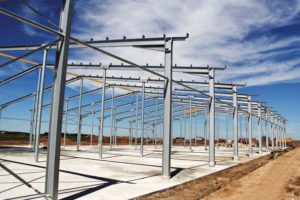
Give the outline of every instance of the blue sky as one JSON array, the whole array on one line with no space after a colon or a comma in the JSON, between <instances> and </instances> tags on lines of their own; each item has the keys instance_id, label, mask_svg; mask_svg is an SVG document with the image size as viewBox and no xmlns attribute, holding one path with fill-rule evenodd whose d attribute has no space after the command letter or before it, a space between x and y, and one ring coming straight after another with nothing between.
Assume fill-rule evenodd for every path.
<instances>
[{"instance_id":1,"label":"blue sky","mask_svg":"<svg viewBox=\"0 0 300 200\"><path fill-rule=\"evenodd\" d=\"M260 95L255 100L264 101L287 118L287 132L289 136L300 139L299 131L300 127L300 108L298 104L300 100L300 82L299 35L300 1L264 0L266 1L252 0L239 1L235 0L224 1L214 0L207 1L201 0L196 1L188 0L183 5L182 1L106 1L93 0L89 1L77 0L75 4L75 8L72 30L72 35L84 40L94 39L115 38L120 38L124 36L136 38L142 36L151 37L162 36L164 33L171 36L184 36L187 32L191 35L186 41L175 44L174 63L183 65L218 66L228 65L226 71L217 73L217 80L227 82L247 83L247 87L239 89L240 92ZM0 15L1 36L0 46L24 44L45 43L55 40L52 35L38 30L8 17ZM37 73L33 73L14 82L0 87L2 103L29 93L35 91ZM163 54L142 50L117 48L108 50L139 64L149 63L154 64L163 63ZM88 50L78 50L70 53L70 62L120 63L95 52ZM52 21L57 24L59 20L60 1L56 0L33 1L29 0L31 4ZM28 18L52 27L27 8L20 0L0 2L0 6ZM29 118L31 113L27 110L32 104L32 100L28 100L23 103L15 105L3 111L3 117L10 117ZM27 64L16 62L0 70L0 76L2 80L31 66ZM1 128L9 129L28 130L28 124L19 122L18 128L15 121L2 119ZM78 82L67 89L67 96L77 94ZM41 63L42 53L37 53L27 58ZM85 82L85 90L97 87L94 83ZM100 99L100 94L83 99L87 103L94 99ZM72 70L78 73L93 74L102 72ZM51 82L51 73L49 70L46 82L47 87ZM131 75L149 76L149 74L138 72ZM53 62L54 54L50 53L48 61ZM44 118L47 118L48 110L44 110ZM185 75L196 80L202 78ZM122 71L113 75L125 75ZM181 74L174 74L174 78L182 76ZM74 101L71 106L76 106L78 102ZM44 98L49 102L49 95ZM0 58L1 63L7 59ZM43 124L46 131L47 124ZM221 119L223 126L225 120ZM179 127L177 122L174 127ZM89 123L89 117L85 121ZM88 127L84 130L88 133Z\"/></svg>"}]
</instances>

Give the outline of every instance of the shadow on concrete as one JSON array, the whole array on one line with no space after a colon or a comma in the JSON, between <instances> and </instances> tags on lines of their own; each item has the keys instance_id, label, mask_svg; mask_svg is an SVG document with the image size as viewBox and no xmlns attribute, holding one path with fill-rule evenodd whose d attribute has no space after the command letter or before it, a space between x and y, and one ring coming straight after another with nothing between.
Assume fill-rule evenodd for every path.
<instances>
[{"instance_id":1,"label":"shadow on concrete","mask_svg":"<svg viewBox=\"0 0 300 200\"><path fill-rule=\"evenodd\" d=\"M43 193L42 193L31 185L31 184L22 178L17 174L15 173L7 167L1 163L0 162L0 167L6 171L17 179L23 184L27 186L29 188L34 190L34 192L36 192L38 194L43 195ZM1 193L8 191L9 190L3 190L5 191L1 191Z\"/></svg>"},{"instance_id":2,"label":"shadow on concrete","mask_svg":"<svg viewBox=\"0 0 300 200\"><path fill-rule=\"evenodd\" d=\"M60 172L74 175L101 181L104 183L85 186L75 188L71 188L62 190L59 190L59 194L74 192L79 191L81 192L76 193L62 199L74 199L85 196L86 195L94 192L100 189L116 184L122 183L131 184L135 184L130 181L125 181L96 176L77 172L74 172L66 170L60 170ZM0 192L2 193L20 186L25 185L30 188L34 190L38 195L37 197L34 193L33 195L22 196L11 198L14 199L29 199L42 198L40 197L45 195L44 194L32 187L32 185L28 182L2 164L0 162L0 167L1 167L10 174L12 175L19 180L22 184L13 187ZM4 161L22 165L30 166L32 167L45 169L45 167L43 166L36 165L17 161L13 161L5 159L0 159L0 161ZM42 177L36 178L38 179L44 177L43 175ZM31 182L35 180L37 179L30 181ZM96 187L91 187L91 186L95 186ZM89 187L86 189L84 188Z\"/></svg>"}]
</instances>

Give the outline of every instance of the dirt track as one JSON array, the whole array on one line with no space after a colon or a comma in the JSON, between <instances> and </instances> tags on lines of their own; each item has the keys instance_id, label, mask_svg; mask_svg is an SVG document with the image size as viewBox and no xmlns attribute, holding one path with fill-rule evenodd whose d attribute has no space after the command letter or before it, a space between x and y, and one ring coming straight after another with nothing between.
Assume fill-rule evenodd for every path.
<instances>
[{"instance_id":1,"label":"dirt track","mask_svg":"<svg viewBox=\"0 0 300 200\"><path fill-rule=\"evenodd\" d=\"M261 199L265 200L284 199L300 199L300 149L299 147L274 160L265 165L231 184L213 193L204 199L209 200L228 199L232 200L243 199Z\"/></svg>"}]
</instances>

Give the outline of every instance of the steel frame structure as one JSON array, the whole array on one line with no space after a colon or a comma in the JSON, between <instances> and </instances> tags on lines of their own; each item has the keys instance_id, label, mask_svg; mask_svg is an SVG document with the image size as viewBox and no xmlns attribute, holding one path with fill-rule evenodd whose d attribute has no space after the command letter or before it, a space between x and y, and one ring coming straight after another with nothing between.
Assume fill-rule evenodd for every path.
<instances>
[{"instance_id":1,"label":"steel frame structure","mask_svg":"<svg viewBox=\"0 0 300 200\"><path fill-rule=\"evenodd\" d=\"M72 37L70 33L74 0L62 0L59 31L22 17L0 7L0 13L30 25L38 29L54 35L59 38L47 44L38 44L7 46L0 46L0 52L20 51L25 53L0 64L0 69L16 61L22 61L26 57L40 51L44 51L42 63L28 62L34 66L12 76L0 81L0 87L39 69L37 90L31 93L4 103L0 104L0 122L2 110L9 106L34 97L31 119L30 144L34 149L35 160L38 161L42 116L42 109L51 106L48 146L45 189L46 196L52 199L58 199L59 167L60 160L62 124L64 120L64 149L66 145L66 135L69 115L76 111L78 117L77 128L77 142L76 149L80 150L82 119L91 115L91 136L93 135L95 114L100 113L98 130L99 142L98 151L100 160L104 152L103 145L103 137L106 118L111 120L109 151L116 142L116 136L114 132L118 122L125 121L129 124L129 142L131 146L134 134L134 147L137 148L137 138L140 129L140 156L144 155L144 139L145 125L149 125L152 131L155 149L157 147L158 127L163 123L162 150L162 176L170 179L171 159L171 151L173 139L172 131L173 121L180 120L180 137L184 131L184 146L186 146L186 120L189 116L190 124L190 150L192 150L192 115L204 115L204 140L206 150L207 139L209 140L208 159L209 166L215 166L216 128L216 113L233 116L233 158L237 161L239 156L238 145L239 136L238 129L238 116L246 116L248 137L249 156L253 156L252 142L253 136L252 117L256 117L258 121L259 154L263 152L262 138L263 122L265 123L266 142L265 149L269 152L269 136L271 140L271 150L287 147L286 140L286 119L275 111L264 105L265 103L251 100L254 95L238 94L237 88L245 86L244 84L223 83L215 82L215 72L227 69L224 67L176 66L173 62L174 42L187 40L188 35L180 37L170 37L142 38L106 40L88 41L82 41ZM158 66L148 65L140 65L104 50L108 47L131 47L159 51L164 54L164 64ZM120 65L108 64L80 64L68 63L68 51L80 48L88 48L118 60L124 63ZM154 78L106 76L106 72L111 70L143 71L152 74ZM80 90L78 95L65 97L65 85L80 80ZM75 74L67 71L73 69L87 69L102 70L103 76L90 76ZM182 73L205 77L208 81L182 80L177 80L173 78L173 73ZM81 98L101 91L101 100L83 104ZM83 91L85 79L89 81L95 80L102 86L92 90ZM45 88L46 69L50 69L54 75L53 85ZM56 63L50 65L47 61L47 55L49 51L56 51ZM52 101L48 104L43 104L44 92L52 91ZM136 95L133 100L126 98L127 102L122 104L116 103L120 98ZM78 107L69 108L70 101L78 98ZM115 96L114 88L120 88L127 93ZM107 99L106 94L108 88L112 88L112 95ZM91 112L84 112L83 108L91 108ZM151 109L152 111L147 112L147 117L144 109ZM115 112L124 108L129 108L125 111ZM72 78L65 80L68 73ZM105 113L110 110L110 114Z\"/></svg>"}]
</instances>

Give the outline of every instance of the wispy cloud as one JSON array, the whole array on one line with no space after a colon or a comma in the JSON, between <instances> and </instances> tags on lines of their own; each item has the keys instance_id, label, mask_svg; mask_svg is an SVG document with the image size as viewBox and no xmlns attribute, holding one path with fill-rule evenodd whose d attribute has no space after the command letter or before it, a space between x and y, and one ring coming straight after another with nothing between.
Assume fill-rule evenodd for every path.
<instances>
[{"instance_id":1,"label":"wispy cloud","mask_svg":"<svg viewBox=\"0 0 300 200\"><path fill-rule=\"evenodd\" d=\"M298 69L293 69L299 65L297 56L277 60L282 53L292 50L288 46L300 42L296 34L288 34L272 32L273 29L295 23L295 19L299 17L300 1L291 1L287 4L280 1L240 1L236 0L226 1L213 0L209 1L190 0L183 3L179 0L169 1L105 1L101 2L94 0L92 1L77 1L75 8L76 12L73 29L73 34L82 39L104 39L107 35L111 38L121 38L124 34L128 37L140 37L144 34L148 36L161 36L164 32L168 35L185 35L186 32L190 33L190 37L187 41L175 44L175 51L174 62L183 65L228 65L227 72L220 73L219 79L225 81L247 82L248 85L269 84L294 80L298 81L296 76ZM155 64L163 63L163 55L143 50L121 49L109 50L142 65L148 63ZM76 55L73 59L77 60L101 62L118 62L88 50Z\"/></svg>"}]
</instances>

